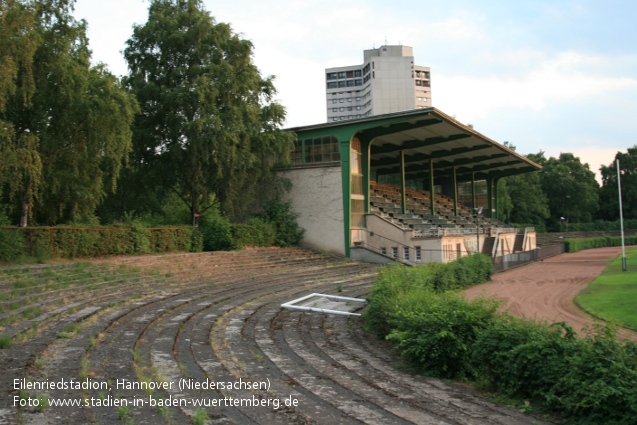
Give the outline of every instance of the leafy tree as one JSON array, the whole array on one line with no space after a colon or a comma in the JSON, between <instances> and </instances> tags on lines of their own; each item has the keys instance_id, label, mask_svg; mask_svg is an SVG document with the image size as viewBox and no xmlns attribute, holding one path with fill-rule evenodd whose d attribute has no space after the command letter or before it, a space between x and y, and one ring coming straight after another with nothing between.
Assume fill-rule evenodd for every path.
<instances>
[{"instance_id":1,"label":"leafy tree","mask_svg":"<svg viewBox=\"0 0 637 425\"><path fill-rule=\"evenodd\" d=\"M253 194L256 183L270 175L276 164L287 161L292 145L292 136L278 129L285 116L284 108L272 100L275 93L272 77L262 78L252 59L252 44L233 33L229 25L215 22L200 0L153 0L150 4L148 22L135 27L124 54L130 71L125 84L139 99L142 112L134 126L134 158L138 173L145 174L176 193L190 209L193 217L220 201L223 211L231 217L238 215L245 207L245 200Z\"/></svg>"},{"instance_id":2,"label":"leafy tree","mask_svg":"<svg viewBox=\"0 0 637 425\"><path fill-rule=\"evenodd\" d=\"M37 222L53 224L57 222L76 220L92 215L107 191L114 189L117 177L131 148L131 125L137 106L134 98L121 87L120 82L101 65L91 67L85 21L75 21L71 14L74 2L70 0L41 0L34 3L36 7L32 28L26 28L27 36L38 41L30 59L32 71L18 70L17 85L7 100L3 119L10 122L14 133L10 143L5 144L3 153L8 159L3 172L10 200L19 205L21 225L26 226L28 218L34 213Z\"/></svg>"},{"instance_id":3,"label":"leafy tree","mask_svg":"<svg viewBox=\"0 0 637 425\"><path fill-rule=\"evenodd\" d=\"M543 226L549 215L548 200L541 186L541 172L531 172L512 176L503 179L506 183L506 191L510 199L510 212L507 216L507 222L521 224L534 224ZM537 154L530 154L526 157L541 165L547 162L542 151ZM515 151L516 147L508 142L504 142L504 145Z\"/></svg>"},{"instance_id":4,"label":"leafy tree","mask_svg":"<svg viewBox=\"0 0 637 425\"><path fill-rule=\"evenodd\" d=\"M506 222L510 222L510 217L512 213L513 205L508 186L508 181L505 177L505 179L500 179L497 184L498 193L497 206L497 219Z\"/></svg>"},{"instance_id":5,"label":"leafy tree","mask_svg":"<svg viewBox=\"0 0 637 425\"><path fill-rule=\"evenodd\" d=\"M22 87L24 103L29 103L33 88L33 55L38 45L38 39L33 29L35 14L33 9L19 0L0 0L0 112L4 112L8 98L15 94L18 86ZM0 126L0 131L6 131L6 126Z\"/></svg>"},{"instance_id":6,"label":"leafy tree","mask_svg":"<svg viewBox=\"0 0 637 425\"><path fill-rule=\"evenodd\" d=\"M608 220L619 220L619 207L618 190L616 161L619 160L620 166L622 197L623 215L625 219L637 219L637 144L633 148L628 148L626 152L617 152L615 159L611 165L601 167L602 181L602 186L600 190L599 204L600 208L599 214L601 218Z\"/></svg>"},{"instance_id":7,"label":"leafy tree","mask_svg":"<svg viewBox=\"0 0 637 425\"><path fill-rule=\"evenodd\" d=\"M594 174L589 168L588 164L582 164L579 158L570 153L563 153L557 158L551 157L544 163L541 176L542 188L548 198L550 211L549 224L555 228L559 228L561 216L569 222L591 222L598 208L598 199L599 187Z\"/></svg>"},{"instance_id":8,"label":"leafy tree","mask_svg":"<svg viewBox=\"0 0 637 425\"><path fill-rule=\"evenodd\" d=\"M542 225L549 216L548 200L541 187L541 172L533 172L512 176L506 178L508 191L513 205L509 221L513 223L537 224Z\"/></svg>"},{"instance_id":9,"label":"leafy tree","mask_svg":"<svg viewBox=\"0 0 637 425\"><path fill-rule=\"evenodd\" d=\"M30 106L34 88L33 73L33 56L39 44L38 37L34 30L35 11L28 5L16 0L1 0L0 5L0 158L0 189L6 185L10 194L18 192L25 181L40 182L40 160L34 148L37 144L37 139L31 134L18 134L7 111L7 103L12 102L25 107ZM29 206L35 195L35 190L23 191L22 200ZM16 91L21 95L16 98Z\"/></svg>"}]
</instances>

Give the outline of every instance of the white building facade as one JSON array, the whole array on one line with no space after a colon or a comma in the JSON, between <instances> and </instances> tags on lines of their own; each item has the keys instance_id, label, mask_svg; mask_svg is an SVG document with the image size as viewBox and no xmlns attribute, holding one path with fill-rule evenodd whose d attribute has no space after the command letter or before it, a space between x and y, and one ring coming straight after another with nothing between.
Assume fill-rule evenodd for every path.
<instances>
[{"instance_id":1,"label":"white building facade","mask_svg":"<svg viewBox=\"0 0 637 425\"><path fill-rule=\"evenodd\" d=\"M370 116L416 109L432 106L431 97L431 83L430 68L414 65L413 47L397 45L393 46L386 45L379 48L364 51L364 63L361 65L327 68L325 72L327 122L334 122L365 118Z\"/></svg>"}]
</instances>

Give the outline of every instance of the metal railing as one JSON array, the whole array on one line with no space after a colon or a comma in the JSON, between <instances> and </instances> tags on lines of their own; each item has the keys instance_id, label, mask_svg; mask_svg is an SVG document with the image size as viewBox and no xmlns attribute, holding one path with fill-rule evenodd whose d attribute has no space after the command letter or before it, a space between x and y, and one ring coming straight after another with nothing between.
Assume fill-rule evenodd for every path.
<instances>
[{"instance_id":1,"label":"metal railing","mask_svg":"<svg viewBox=\"0 0 637 425\"><path fill-rule=\"evenodd\" d=\"M470 235L483 234L487 233L487 229L481 228L435 228L437 229L425 230L413 230L414 234L413 238L430 238L434 237L455 236L465 236Z\"/></svg>"},{"instance_id":2,"label":"metal railing","mask_svg":"<svg viewBox=\"0 0 637 425\"><path fill-rule=\"evenodd\" d=\"M497 227L498 233L515 233L517 234L519 230L518 228L499 227Z\"/></svg>"},{"instance_id":3,"label":"metal railing","mask_svg":"<svg viewBox=\"0 0 637 425\"><path fill-rule=\"evenodd\" d=\"M515 253L493 258L492 260L495 272L504 271L510 268L528 263L552 256L561 254L565 252L565 244L560 244L534 249L534 250Z\"/></svg>"}]
</instances>

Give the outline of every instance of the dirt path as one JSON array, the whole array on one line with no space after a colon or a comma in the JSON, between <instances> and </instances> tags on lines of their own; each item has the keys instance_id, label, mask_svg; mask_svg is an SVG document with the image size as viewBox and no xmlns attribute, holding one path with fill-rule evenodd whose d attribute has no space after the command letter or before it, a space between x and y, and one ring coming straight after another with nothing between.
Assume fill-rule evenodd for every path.
<instances>
[{"instance_id":1,"label":"dirt path","mask_svg":"<svg viewBox=\"0 0 637 425\"><path fill-rule=\"evenodd\" d=\"M574 302L575 297L606 268L611 261L621 254L621 247L608 247L563 254L494 275L492 281L471 288L465 291L470 299L482 295L496 298L503 301L502 310L508 310L511 314L521 317L544 319L550 321L565 321L579 331L586 326L590 326L597 321L578 307ZM622 330L619 336L637 341L637 334Z\"/></svg>"}]
</instances>

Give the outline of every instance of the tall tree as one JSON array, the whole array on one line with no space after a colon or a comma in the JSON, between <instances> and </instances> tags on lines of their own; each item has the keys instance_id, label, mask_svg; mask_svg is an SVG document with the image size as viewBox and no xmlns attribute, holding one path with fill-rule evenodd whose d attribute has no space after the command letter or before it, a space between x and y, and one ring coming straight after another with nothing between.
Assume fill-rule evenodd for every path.
<instances>
[{"instance_id":1,"label":"tall tree","mask_svg":"<svg viewBox=\"0 0 637 425\"><path fill-rule=\"evenodd\" d=\"M35 10L29 5L17 0L0 0L0 159L0 192L5 185L11 195L22 191L22 200L27 206L31 204L35 196L35 192L32 188L40 181L41 164L37 150L38 140L33 134L17 133L13 123L7 113L7 103L12 102L27 108L30 104L34 89L33 68L33 57L39 44L39 38L34 30ZM16 98L16 91L21 95Z\"/></svg>"},{"instance_id":2,"label":"tall tree","mask_svg":"<svg viewBox=\"0 0 637 425\"><path fill-rule=\"evenodd\" d=\"M582 164L579 158L570 153L562 153L558 158L550 157L543 165L541 177L543 190L549 201L550 214L549 221L553 228L559 227L559 222L562 217L569 222L591 222L598 209L598 200L599 186L594 174L589 168L588 164Z\"/></svg>"},{"instance_id":3,"label":"tall tree","mask_svg":"<svg viewBox=\"0 0 637 425\"><path fill-rule=\"evenodd\" d=\"M505 178L507 191L511 201L511 210L508 218L508 222L520 224L534 224L543 226L549 215L548 199L542 189L541 182L541 172L531 172L512 176ZM526 157L541 165L546 162L542 151L537 154L530 154ZM505 146L516 151L516 147L508 142L504 142Z\"/></svg>"},{"instance_id":4,"label":"tall tree","mask_svg":"<svg viewBox=\"0 0 637 425\"><path fill-rule=\"evenodd\" d=\"M619 220L619 208L618 189L616 161L619 159L621 180L623 215L625 219L637 219L637 144L633 148L628 148L626 152L617 152L615 159L611 165L601 167L602 180L602 184L599 201L600 209L599 214L601 218L609 220Z\"/></svg>"},{"instance_id":5,"label":"tall tree","mask_svg":"<svg viewBox=\"0 0 637 425\"><path fill-rule=\"evenodd\" d=\"M139 100L142 112L134 126L134 158L140 172L151 174L166 187L174 191L188 206L194 216L217 202L221 203L223 210L230 215L239 214L246 204L244 200L252 194L256 183L271 174L276 163L287 161L292 145L292 136L278 129L285 117L284 108L272 100L275 93L272 77L262 78L252 59L252 44L233 33L229 25L215 22L199 0L153 0L150 6L148 22L135 27L124 54L130 71L125 83Z\"/></svg>"},{"instance_id":6,"label":"tall tree","mask_svg":"<svg viewBox=\"0 0 637 425\"><path fill-rule=\"evenodd\" d=\"M26 226L28 217L34 212L38 222L51 224L90 216L108 191L113 189L120 170L131 148L131 124L137 108L135 98L125 91L118 80L101 65L91 67L90 60L91 53L86 35L86 23L72 18L73 0L42 0L34 2L36 8L32 30L39 43L32 56L32 85L19 84L7 103L4 119L11 122L14 130L14 143L7 148L7 155L13 159L8 168L16 176L8 186L8 194L21 206L21 225Z\"/></svg>"}]
</instances>

